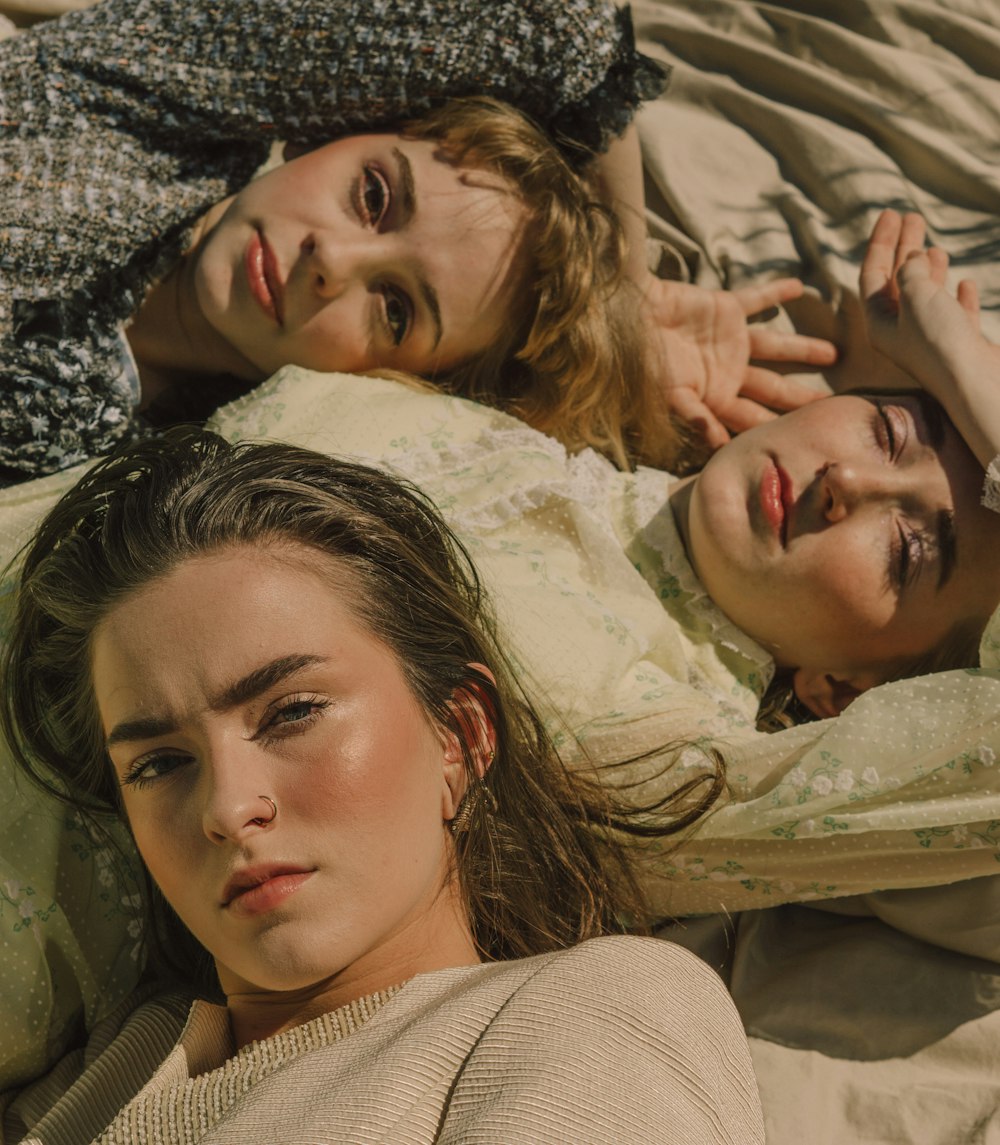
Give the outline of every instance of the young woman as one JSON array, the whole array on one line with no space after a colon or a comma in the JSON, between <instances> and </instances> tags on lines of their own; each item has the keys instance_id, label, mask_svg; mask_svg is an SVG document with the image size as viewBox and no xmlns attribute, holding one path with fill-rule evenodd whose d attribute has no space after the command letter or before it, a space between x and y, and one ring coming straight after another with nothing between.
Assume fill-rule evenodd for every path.
<instances>
[{"instance_id":1,"label":"young woman","mask_svg":"<svg viewBox=\"0 0 1000 1145\"><path fill-rule=\"evenodd\" d=\"M286 1141L507 1142L661 1140L740 1143L764 1139L745 1039L722 984L693 957L663 942L607 936L641 908L629 894L628 864L607 833L618 813L598 785L567 775L490 635L487 604L471 564L427 502L382 473L287 446L230 446L212 435L187 432L122 450L91 471L51 514L25 558L7 657L4 719L22 762L51 776L77 806L123 814L151 879L158 946L174 968L176 991L135 996L93 1032L89 1046L11 1102L4 1113L4 1139L203 1142L263 1138ZM718 789L684 784L657 812L667 832L698 818Z\"/></svg>"},{"instance_id":2,"label":"young woman","mask_svg":"<svg viewBox=\"0 0 1000 1145\"><path fill-rule=\"evenodd\" d=\"M545 136L520 116L491 105L441 112L444 98L486 94L514 104L581 156L603 148L625 126L638 103L662 86L663 71L634 52L628 18L608 0L563 4L412 3L374 17L368 4L299 3L293 20L280 0L217 3L108 0L0 44L0 474L7 483L69 467L135 432L134 410L159 423L203 414L288 363L321 370L403 370L506 407L575 448L591 443L624 464L630 450L665 456L675 441L661 399L646 383L645 347L632 323L633 299L611 294L620 260L617 229ZM716 324L701 322L702 292L675 285L661 317L679 377L716 358L741 379L749 356L830 360L826 343L749 333L744 312L768 307L801 287L786 281L724 300L741 312L717 345ZM290 140L299 157L254 183L250 181L277 140ZM806 396L796 390L774 399L795 405Z\"/></svg>"}]
</instances>

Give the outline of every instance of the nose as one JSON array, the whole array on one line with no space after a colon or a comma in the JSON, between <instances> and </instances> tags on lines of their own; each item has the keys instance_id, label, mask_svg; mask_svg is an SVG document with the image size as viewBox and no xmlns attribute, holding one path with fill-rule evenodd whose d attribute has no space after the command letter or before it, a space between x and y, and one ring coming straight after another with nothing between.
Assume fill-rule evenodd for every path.
<instances>
[{"instance_id":1,"label":"nose","mask_svg":"<svg viewBox=\"0 0 1000 1145\"><path fill-rule=\"evenodd\" d=\"M829 523L835 523L844 519L864 504L898 500L905 495L907 486L907 475L893 467L884 465L871 465L831 462L824 466L820 474L820 504L823 515Z\"/></svg>"},{"instance_id":2,"label":"nose","mask_svg":"<svg viewBox=\"0 0 1000 1145\"><path fill-rule=\"evenodd\" d=\"M376 255L372 234L355 230L353 234L339 236L329 233L315 233L308 236L301 244L301 253L305 263L310 286L317 296L325 300L331 300L340 296L352 282L360 280L367 282L374 271L374 262Z\"/></svg>"},{"instance_id":3,"label":"nose","mask_svg":"<svg viewBox=\"0 0 1000 1145\"><path fill-rule=\"evenodd\" d=\"M254 760L252 743L241 742L213 746L202 770L204 781L202 812L202 829L211 843L240 842L248 835L268 829L276 817L276 807L267 770Z\"/></svg>"}]
</instances>

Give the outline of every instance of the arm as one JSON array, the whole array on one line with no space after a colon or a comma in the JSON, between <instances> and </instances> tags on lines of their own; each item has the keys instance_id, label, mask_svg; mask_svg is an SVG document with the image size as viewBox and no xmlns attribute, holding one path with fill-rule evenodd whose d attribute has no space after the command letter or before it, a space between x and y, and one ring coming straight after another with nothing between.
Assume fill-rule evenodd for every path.
<instances>
[{"instance_id":1,"label":"arm","mask_svg":"<svg viewBox=\"0 0 1000 1145\"><path fill-rule=\"evenodd\" d=\"M366 128L395 125L449 96L486 93L515 104L551 129L576 133L582 144L599 147L626 124L632 110L662 79L662 70L633 51L630 25L609 0L584 0L568 9L561 0L485 3L481 0L448 0L375 6L365 0L297 0L229 0L178 4L170 0L109 0L93 9L77 13L39 32L50 64L67 73L60 78L94 106L113 88L116 108L134 124L162 135L197 131L219 139L271 137L313 143Z\"/></svg>"}]
</instances>

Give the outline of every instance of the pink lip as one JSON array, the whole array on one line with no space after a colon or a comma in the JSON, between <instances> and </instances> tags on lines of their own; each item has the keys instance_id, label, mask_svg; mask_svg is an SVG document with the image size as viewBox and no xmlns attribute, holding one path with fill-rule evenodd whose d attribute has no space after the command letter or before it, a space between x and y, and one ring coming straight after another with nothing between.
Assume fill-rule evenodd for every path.
<instances>
[{"instance_id":1,"label":"pink lip","mask_svg":"<svg viewBox=\"0 0 1000 1145\"><path fill-rule=\"evenodd\" d=\"M787 544L789 519L794 508L795 499L790 477L772 457L765 467L760 484L759 497L765 518L783 546Z\"/></svg>"},{"instance_id":2,"label":"pink lip","mask_svg":"<svg viewBox=\"0 0 1000 1145\"><path fill-rule=\"evenodd\" d=\"M283 286L276 258L272 249L262 234L255 230L248 245L245 256L245 266L250 289L258 303L267 315L278 324L282 324L282 306Z\"/></svg>"},{"instance_id":3,"label":"pink lip","mask_svg":"<svg viewBox=\"0 0 1000 1145\"><path fill-rule=\"evenodd\" d=\"M267 912L280 904L311 878L316 870L303 868L288 864L273 864L245 868L234 875L226 885L222 895L222 905L235 913L249 915Z\"/></svg>"}]
</instances>

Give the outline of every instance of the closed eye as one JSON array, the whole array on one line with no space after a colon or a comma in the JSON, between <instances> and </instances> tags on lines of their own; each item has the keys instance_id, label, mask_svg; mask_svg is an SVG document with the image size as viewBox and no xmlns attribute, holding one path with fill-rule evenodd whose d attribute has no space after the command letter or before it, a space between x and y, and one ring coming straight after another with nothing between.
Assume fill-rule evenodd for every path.
<instances>
[{"instance_id":1,"label":"closed eye","mask_svg":"<svg viewBox=\"0 0 1000 1145\"><path fill-rule=\"evenodd\" d=\"M895 537L891 546L889 578L890 582L898 593L903 592L919 575L924 557L924 549L922 537L917 533L907 531L901 524L897 524Z\"/></svg>"},{"instance_id":2,"label":"closed eye","mask_svg":"<svg viewBox=\"0 0 1000 1145\"><path fill-rule=\"evenodd\" d=\"M905 414L898 406L888 405L879 401L874 402L873 430L877 445L891 461L897 461L905 448L908 435L907 431L908 425Z\"/></svg>"}]
</instances>

